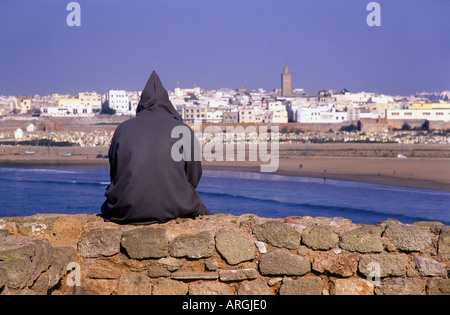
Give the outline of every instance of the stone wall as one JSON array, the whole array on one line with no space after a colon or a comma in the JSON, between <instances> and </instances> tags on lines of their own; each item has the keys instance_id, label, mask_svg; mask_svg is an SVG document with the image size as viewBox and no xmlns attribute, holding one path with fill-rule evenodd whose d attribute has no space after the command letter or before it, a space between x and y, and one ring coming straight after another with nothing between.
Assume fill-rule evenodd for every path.
<instances>
[{"instance_id":1,"label":"stone wall","mask_svg":"<svg viewBox=\"0 0 450 315\"><path fill-rule=\"evenodd\" d=\"M417 222L409 226L393 220L386 220L376 225L360 225L343 218L290 217L283 219L269 219L247 214L239 217L221 214L190 219L177 219L164 224L145 226L123 226L105 222L100 217L89 215L65 215L43 214L30 217L0 218L0 294L100 294L207 295L211 294L240 295L368 294L450 294L450 227L437 222Z\"/></svg>"}]
</instances>

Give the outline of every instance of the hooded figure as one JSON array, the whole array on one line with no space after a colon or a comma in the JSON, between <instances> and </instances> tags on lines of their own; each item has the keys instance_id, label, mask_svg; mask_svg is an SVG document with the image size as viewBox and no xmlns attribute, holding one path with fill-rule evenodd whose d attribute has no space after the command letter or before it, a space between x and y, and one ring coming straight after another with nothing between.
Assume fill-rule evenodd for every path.
<instances>
[{"instance_id":1,"label":"hooded figure","mask_svg":"<svg viewBox=\"0 0 450 315\"><path fill-rule=\"evenodd\" d=\"M106 199L101 209L104 218L117 223L130 224L149 224L166 221L180 217L193 217L210 213L203 204L199 195L195 188L198 184L202 173L201 162L190 158L175 162L171 155L172 146L180 139L172 138L172 130L178 126L185 126L190 131L193 146L195 137L191 129L183 123L181 117L172 104L157 74L153 71L142 93L135 118L126 121L119 125L114 134L109 151L110 175L111 182L105 193Z\"/></svg>"}]
</instances>

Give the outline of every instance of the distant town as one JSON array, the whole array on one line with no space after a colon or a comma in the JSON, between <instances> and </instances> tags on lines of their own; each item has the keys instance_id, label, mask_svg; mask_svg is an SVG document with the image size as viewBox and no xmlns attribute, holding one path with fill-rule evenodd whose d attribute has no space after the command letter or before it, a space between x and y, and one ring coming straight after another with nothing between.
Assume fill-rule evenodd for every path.
<instances>
[{"instance_id":1,"label":"distant town","mask_svg":"<svg viewBox=\"0 0 450 315\"><path fill-rule=\"evenodd\" d=\"M419 143L449 143L450 119L450 91L416 93L409 96L397 96L368 92L356 92L345 89L339 90L323 89L312 95L299 88L291 89L292 77L286 64L281 74L281 88L272 91L237 89L204 90L200 87L186 88L178 87L168 93L171 101L186 123L233 124L278 124L283 135L279 140L296 141L363 141ZM81 92L76 95L67 95L55 94L43 96L0 96L0 122L13 119L25 120L29 118L49 119L58 118L91 118L109 115L127 118L135 115L141 92L137 91L111 90L103 94L95 92ZM81 145L107 145L111 135L100 130L96 135L81 136L76 134L53 136L56 142L64 140ZM0 139L31 139L44 137L35 126L28 126L26 130L15 130L15 134L0 133ZM429 130L438 131L431 135L422 133ZM314 136L305 133L312 132ZM360 133L352 134L355 130Z\"/></svg>"}]
</instances>

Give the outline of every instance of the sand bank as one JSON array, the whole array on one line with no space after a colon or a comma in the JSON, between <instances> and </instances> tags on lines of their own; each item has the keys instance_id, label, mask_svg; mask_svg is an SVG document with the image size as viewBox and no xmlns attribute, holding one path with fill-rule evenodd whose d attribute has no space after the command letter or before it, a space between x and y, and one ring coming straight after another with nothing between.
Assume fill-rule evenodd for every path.
<instances>
[{"instance_id":1,"label":"sand bank","mask_svg":"<svg viewBox=\"0 0 450 315\"><path fill-rule=\"evenodd\" d=\"M321 157L306 157L295 159L281 159L278 170L272 174L291 176L312 177L317 178L353 181L416 188L450 191L450 170L449 161L444 159L410 159L410 160L391 158L343 158ZM235 170L259 172L261 163L253 162L203 162L204 169L227 170Z\"/></svg>"}]
</instances>

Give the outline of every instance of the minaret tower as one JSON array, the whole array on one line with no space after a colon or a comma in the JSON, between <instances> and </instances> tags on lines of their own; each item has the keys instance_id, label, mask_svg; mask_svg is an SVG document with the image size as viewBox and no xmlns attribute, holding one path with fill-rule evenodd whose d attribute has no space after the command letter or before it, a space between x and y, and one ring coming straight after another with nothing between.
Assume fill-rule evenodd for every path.
<instances>
[{"instance_id":1,"label":"minaret tower","mask_svg":"<svg viewBox=\"0 0 450 315\"><path fill-rule=\"evenodd\" d=\"M282 75L281 76L281 96L287 96L285 97L292 96L292 88L291 84L292 80L291 74L289 74L288 66L287 63L284 67L284 71Z\"/></svg>"}]
</instances>

